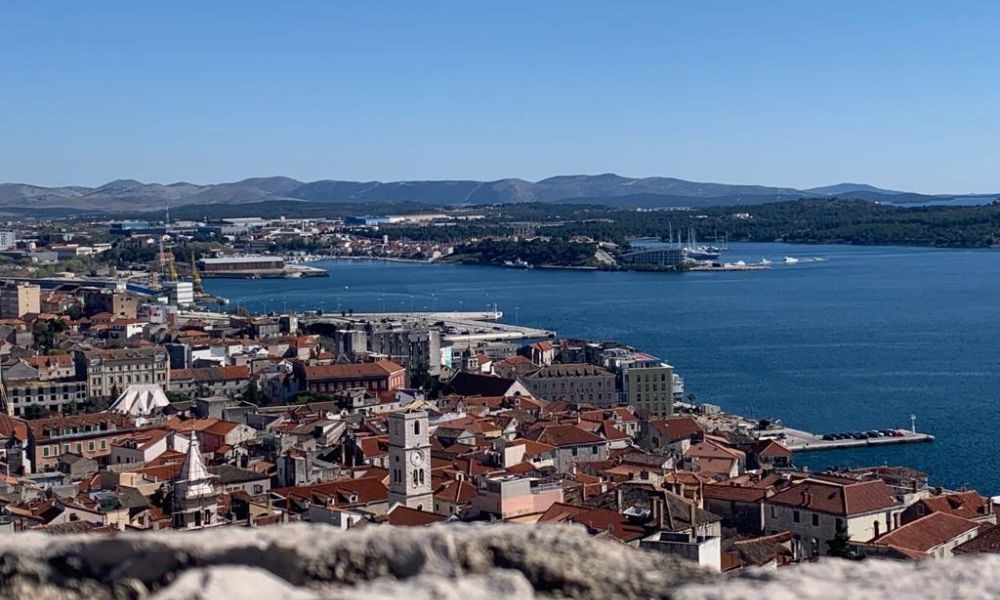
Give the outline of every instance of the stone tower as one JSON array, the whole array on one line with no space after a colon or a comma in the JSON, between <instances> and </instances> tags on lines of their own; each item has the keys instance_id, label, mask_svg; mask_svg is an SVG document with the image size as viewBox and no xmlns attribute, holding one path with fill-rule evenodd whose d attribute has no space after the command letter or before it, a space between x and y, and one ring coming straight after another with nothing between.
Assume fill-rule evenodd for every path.
<instances>
[{"instance_id":1,"label":"stone tower","mask_svg":"<svg viewBox=\"0 0 1000 600\"><path fill-rule=\"evenodd\" d=\"M174 529L199 529L223 524L218 515L218 501L214 483L215 476L208 472L200 452L197 434L192 432L191 439L179 477L174 486L172 502L173 524Z\"/></svg>"},{"instance_id":2,"label":"stone tower","mask_svg":"<svg viewBox=\"0 0 1000 600\"><path fill-rule=\"evenodd\" d=\"M390 510L397 503L414 509L433 512L433 498L431 478L430 449L428 426L428 412L417 409L391 413L388 418L389 428L389 461L390 479L388 501Z\"/></svg>"}]
</instances>

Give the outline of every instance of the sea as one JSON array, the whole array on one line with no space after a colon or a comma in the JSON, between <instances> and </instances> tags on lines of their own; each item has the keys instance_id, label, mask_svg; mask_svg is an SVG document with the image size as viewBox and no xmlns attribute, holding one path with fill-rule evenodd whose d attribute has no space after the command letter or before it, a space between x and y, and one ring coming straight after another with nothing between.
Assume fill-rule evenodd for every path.
<instances>
[{"instance_id":1,"label":"sea","mask_svg":"<svg viewBox=\"0 0 1000 600\"><path fill-rule=\"evenodd\" d=\"M986 495L1000 494L1000 467L992 461L1000 446L1000 250L745 243L731 245L723 260L773 261L767 271L659 273L581 271L346 260L311 263L329 271L330 278L255 280L206 280L206 290L256 311L311 310L397 311L502 310L506 322L555 330L559 336L624 342L667 360L685 380L686 392L727 412L781 421L787 426L819 433L910 427L913 415L918 431L936 435L935 442L799 454L796 463L814 469L838 466L905 465L928 472L932 484L954 489L971 487Z\"/></svg>"}]
</instances>

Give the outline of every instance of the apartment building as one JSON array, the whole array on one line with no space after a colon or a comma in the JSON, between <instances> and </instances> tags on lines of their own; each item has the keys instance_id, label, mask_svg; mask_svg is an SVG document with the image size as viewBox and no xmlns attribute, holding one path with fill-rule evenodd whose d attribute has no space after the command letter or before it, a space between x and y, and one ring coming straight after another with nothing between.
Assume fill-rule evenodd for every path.
<instances>
[{"instance_id":1,"label":"apartment building","mask_svg":"<svg viewBox=\"0 0 1000 600\"><path fill-rule=\"evenodd\" d=\"M160 346L150 348L78 351L73 355L78 378L86 382L89 396L100 398L111 398L132 384L155 384L167 386L169 379L169 363L166 351Z\"/></svg>"},{"instance_id":2,"label":"apartment building","mask_svg":"<svg viewBox=\"0 0 1000 600\"><path fill-rule=\"evenodd\" d=\"M7 319L18 319L29 313L40 313L41 295L40 286L22 283L8 282L0 286L0 318Z\"/></svg>"}]
</instances>

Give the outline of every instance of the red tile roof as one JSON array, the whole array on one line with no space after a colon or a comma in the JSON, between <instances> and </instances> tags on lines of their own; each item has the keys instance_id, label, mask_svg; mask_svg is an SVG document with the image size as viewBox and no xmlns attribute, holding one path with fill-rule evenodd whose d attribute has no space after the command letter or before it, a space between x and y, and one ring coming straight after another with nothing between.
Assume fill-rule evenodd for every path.
<instances>
[{"instance_id":1,"label":"red tile roof","mask_svg":"<svg viewBox=\"0 0 1000 600\"><path fill-rule=\"evenodd\" d=\"M992 511L991 500L981 496L975 491L967 491L928 497L918 501L917 505L923 505L927 513L941 512L966 519L981 519L990 515Z\"/></svg>"},{"instance_id":2,"label":"red tile roof","mask_svg":"<svg viewBox=\"0 0 1000 600\"><path fill-rule=\"evenodd\" d=\"M870 542L877 545L883 545L913 551L926 553L939 546L978 529L979 525L972 521L941 512L935 512L884 534Z\"/></svg>"},{"instance_id":3,"label":"red tile roof","mask_svg":"<svg viewBox=\"0 0 1000 600\"><path fill-rule=\"evenodd\" d=\"M670 417L672 418L651 420L649 425L655 429L662 435L668 439L671 443L690 438L702 432L702 429L694 419L689 417Z\"/></svg>"},{"instance_id":4,"label":"red tile roof","mask_svg":"<svg viewBox=\"0 0 1000 600\"><path fill-rule=\"evenodd\" d=\"M250 368L245 365L237 365L235 366L209 367L185 369L177 369L171 370L170 375L172 381L190 380L197 382L230 381L237 381L248 380L250 377Z\"/></svg>"},{"instance_id":5,"label":"red tile roof","mask_svg":"<svg viewBox=\"0 0 1000 600\"><path fill-rule=\"evenodd\" d=\"M400 504L395 506L388 514L388 521L389 525L398 526L425 526L443 522L447 517L431 512L422 511L410 508Z\"/></svg>"},{"instance_id":6,"label":"red tile roof","mask_svg":"<svg viewBox=\"0 0 1000 600\"><path fill-rule=\"evenodd\" d=\"M388 360L375 362L326 365L308 365L303 367L306 379L314 380L361 379L386 377L404 370L401 366Z\"/></svg>"},{"instance_id":7,"label":"red tile roof","mask_svg":"<svg viewBox=\"0 0 1000 600\"><path fill-rule=\"evenodd\" d=\"M572 446L605 443L607 441L595 434L583 430L575 425L566 424L564 425L555 425L545 426L529 435L533 436L536 441L559 447Z\"/></svg>"},{"instance_id":8,"label":"red tile roof","mask_svg":"<svg viewBox=\"0 0 1000 600\"><path fill-rule=\"evenodd\" d=\"M836 515L850 516L892 508L901 506L888 486L881 480L840 484L810 479L805 479L774 495L764 502L795 507Z\"/></svg>"},{"instance_id":9,"label":"red tile roof","mask_svg":"<svg viewBox=\"0 0 1000 600\"><path fill-rule=\"evenodd\" d=\"M757 503L763 501L767 494L767 490L758 488L729 485L720 485L706 484L703 488L703 494L706 499L711 499L731 501L751 503Z\"/></svg>"}]
</instances>

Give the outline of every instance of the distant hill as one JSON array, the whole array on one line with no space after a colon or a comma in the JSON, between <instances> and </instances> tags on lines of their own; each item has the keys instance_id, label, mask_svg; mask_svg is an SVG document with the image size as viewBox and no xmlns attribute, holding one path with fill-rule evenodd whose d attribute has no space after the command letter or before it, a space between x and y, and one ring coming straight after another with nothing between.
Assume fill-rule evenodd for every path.
<instances>
[{"instance_id":1,"label":"distant hill","mask_svg":"<svg viewBox=\"0 0 1000 600\"><path fill-rule=\"evenodd\" d=\"M852 194L859 192L874 193L884 195L896 195L906 193L877 187L868 184L852 183L838 183L840 184L804 189L802 191L812 195L823 196L842 196Z\"/></svg>"},{"instance_id":2,"label":"distant hill","mask_svg":"<svg viewBox=\"0 0 1000 600\"><path fill-rule=\"evenodd\" d=\"M0 184L0 212L21 214L43 211L54 215L62 208L68 213L88 213L161 211L166 207L197 206L202 212L213 213L205 208L214 205L237 205L282 202L336 203L363 206L375 203L414 203L438 206L536 202L549 203L584 203L628 207L701 207L719 205L751 205L804 198L846 197L879 202L908 204L946 201L963 196L932 196L878 188L867 184L845 183L801 190L793 188L696 182L666 177L630 178L613 174L556 176L535 182L512 178L492 181L455 180L378 182L326 180L303 182L280 176L251 178L236 182L214 184L174 183L170 184L146 183L129 179L116 180L95 188L78 186L46 187L18 183Z\"/></svg>"}]
</instances>

